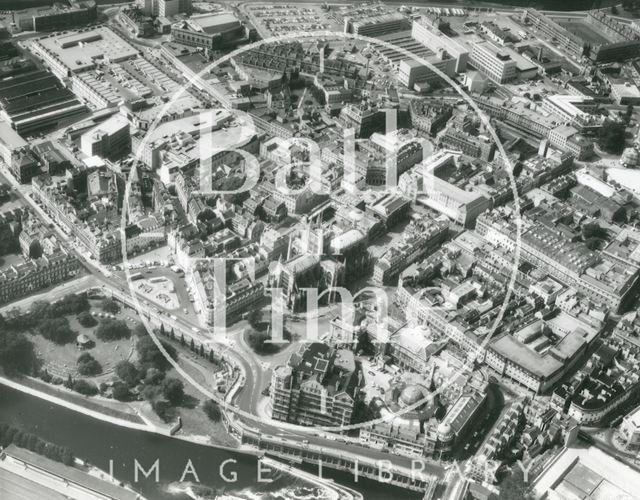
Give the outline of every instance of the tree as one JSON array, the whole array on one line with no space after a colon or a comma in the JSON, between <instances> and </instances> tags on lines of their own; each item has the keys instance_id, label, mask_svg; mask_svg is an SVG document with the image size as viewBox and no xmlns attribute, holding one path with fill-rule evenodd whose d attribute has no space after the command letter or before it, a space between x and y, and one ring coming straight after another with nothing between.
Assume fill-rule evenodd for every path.
<instances>
[{"instance_id":1,"label":"tree","mask_svg":"<svg viewBox=\"0 0 640 500\"><path fill-rule=\"evenodd\" d=\"M614 5L612 5L610 11L611 9L611 13L612 15L616 15L618 14L618 10L616 6Z\"/></svg>"},{"instance_id":2,"label":"tree","mask_svg":"<svg viewBox=\"0 0 640 500\"><path fill-rule=\"evenodd\" d=\"M605 152L613 154L621 154L625 145L625 138L626 128L624 123L606 119L598 133L598 146Z\"/></svg>"},{"instance_id":3,"label":"tree","mask_svg":"<svg viewBox=\"0 0 640 500\"><path fill-rule=\"evenodd\" d=\"M111 298L106 298L104 299L103 299L101 304L102 310L108 313L113 314L117 314L120 310L120 306L116 301Z\"/></svg>"},{"instance_id":4,"label":"tree","mask_svg":"<svg viewBox=\"0 0 640 500\"><path fill-rule=\"evenodd\" d=\"M208 357L209 361L213 363L214 359L214 356L213 349L210 349L208 355Z\"/></svg>"},{"instance_id":5,"label":"tree","mask_svg":"<svg viewBox=\"0 0 640 500\"><path fill-rule=\"evenodd\" d=\"M113 382L112 391L113 398L119 401L130 401L132 396L129 387L126 383L119 381Z\"/></svg>"},{"instance_id":6,"label":"tree","mask_svg":"<svg viewBox=\"0 0 640 500\"><path fill-rule=\"evenodd\" d=\"M173 327L172 326L170 333L170 338L173 340L175 340L175 332Z\"/></svg>"},{"instance_id":7,"label":"tree","mask_svg":"<svg viewBox=\"0 0 640 500\"><path fill-rule=\"evenodd\" d=\"M61 462L66 465L69 466L73 466L75 461L74 456L71 450L67 447L63 447L63 449L61 455Z\"/></svg>"},{"instance_id":8,"label":"tree","mask_svg":"<svg viewBox=\"0 0 640 500\"><path fill-rule=\"evenodd\" d=\"M36 453L57 461L63 462L67 465L72 465L74 462L74 457L72 451L68 448L44 441L35 435L4 423L0 424L0 444L4 447L8 446L13 443L17 446L28 449Z\"/></svg>"},{"instance_id":9,"label":"tree","mask_svg":"<svg viewBox=\"0 0 640 500\"><path fill-rule=\"evenodd\" d=\"M203 344L200 344L198 352L201 357L204 357L205 353Z\"/></svg>"},{"instance_id":10,"label":"tree","mask_svg":"<svg viewBox=\"0 0 640 500\"><path fill-rule=\"evenodd\" d=\"M262 316L262 311L259 309L253 309L249 314L247 320L249 324L253 329L258 330L264 330L265 328L266 322L263 321Z\"/></svg>"},{"instance_id":11,"label":"tree","mask_svg":"<svg viewBox=\"0 0 640 500\"><path fill-rule=\"evenodd\" d=\"M355 402L354 406L353 415L352 419L354 423L367 422L373 419L375 416L374 412L370 405L367 405L361 398Z\"/></svg>"},{"instance_id":12,"label":"tree","mask_svg":"<svg viewBox=\"0 0 640 500\"><path fill-rule=\"evenodd\" d=\"M145 385L156 385L163 381L165 377L165 372L162 371L154 367L147 368L146 374L144 380Z\"/></svg>"},{"instance_id":13,"label":"tree","mask_svg":"<svg viewBox=\"0 0 640 500\"><path fill-rule=\"evenodd\" d=\"M51 304L48 310L48 317L59 317L71 314L78 314L83 311L91 309L86 293L81 293L79 294L69 294L58 301Z\"/></svg>"},{"instance_id":14,"label":"tree","mask_svg":"<svg viewBox=\"0 0 640 500\"><path fill-rule=\"evenodd\" d=\"M103 319L100 323L95 332L97 338L104 341L110 341L123 339L131 337L131 331L125 321L121 320L107 319Z\"/></svg>"},{"instance_id":15,"label":"tree","mask_svg":"<svg viewBox=\"0 0 640 500\"><path fill-rule=\"evenodd\" d=\"M45 338L57 344L62 345L75 342L77 336L75 332L72 330L66 317L60 317L42 320L38 326L38 332Z\"/></svg>"},{"instance_id":16,"label":"tree","mask_svg":"<svg viewBox=\"0 0 640 500\"><path fill-rule=\"evenodd\" d=\"M37 366L37 359L33 344L21 333L8 332L0 335L0 364L8 376L14 376L20 374L30 375L34 372Z\"/></svg>"},{"instance_id":17,"label":"tree","mask_svg":"<svg viewBox=\"0 0 640 500\"><path fill-rule=\"evenodd\" d=\"M190 345L190 349L191 351L195 351L195 345L194 340L195 339L191 338Z\"/></svg>"},{"instance_id":18,"label":"tree","mask_svg":"<svg viewBox=\"0 0 640 500\"><path fill-rule=\"evenodd\" d=\"M184 334L181 334L180 340L180 344L184 346L185 345L185 341Z\"/></svg>"},{"instance_id":19,"label":"tree","mask_svg":"<svg viewBox=\"0 0 640 500\"><path fill-rule=\"evenodd\" d=\"M159 399L162 395L162 387L157 385L145 385L140 393L143 398L148 401L155 401Z\"/></svg>"},{"instance_id":20,"label":"tree","mask_svg":"<svg viewBox=\"0 0 640 500\"><path fill-rule=\"evenodd\" d=\"M203 410L210 420L214 422L218 422L221 420L222 414L218 404L212 400L207 400L203 403L202 408Z\"/></svg>"},{"instance_id":21,"label":"tree","mask_svg":"<svg viewBox=\"0 0 640 500\"><path fill-rule=\"evenodd\" d=\"M271 337L268 332L263 332L254 330L254 331L249 332L247 342L254 352L265 355L278 353L283 347L287 345L285 342L281 343L271 342ZM283 338L286 342L291 340L291 333L285 328L283 334Z\"/></svg>"},{"instance_id":22,"label":"tree","mask_svg":"<svg viewBox=\"0 0 640 500\"><path fill-rule=\"evenodd\" d=\"M514 467L512 473L504 479L500 486L500 492L498 498L502 500L527 500L531 498L528 487L524 480L524 473L520 467Z\"/></svg>"},{"instance_id":23,"label":"tree","mask_svg":"<svg viewBox=\"0 0 640 500\"><path fill-rule=\"evenodd\" d=\"M182 381L174 378L168 378L164 380L162 388L164 397L174 406L181 404L184 398L184 385Z\"/></svg>"},{"instance_id":24,"label":"tree","mask_svg":"<svg viewBox=\"0 0 640 500\"><path fill-rule=\"evenodd\" d=\"M91 315L89 311L82 311L77 317L78 321L83 327L88 328L95 326L98 323L96 319Z\"/></svg>"},{"instance_id":25,"label":"tree","mask_svg":"<svg viewBox=\"0 0 640 500\"><path fill-rule=\"evenodd\" d=\"M626 109L624 117L625 124L628 126L631 120L631 118L633 114L634 108L632 104L629 104Z\"/></svg>"},{"instance_id":26,"label":"tree","mask_svg":"<svg viewBox=\"0 0 640 500\"><path fill-rule=\"evenodd\" d=\"M148 333L147 329L143 323L137 323L135 327L134 328L133 332L135 336L140 337L148 335Z\"/></svg>"},{"instance_id":27,"label":"tree","mask_svg":"<svg viewBox=\"0 0 640 500\"><path fill-rule=\"evenodd\" d=\"M128 361L120 361L115 367L115 372L119 379L128 385L128 387L133 387L137 385L140 381L141 375L135 365Z\"/></svg>"},{"instance_id":28,"label":"tree","mask_svg":"<svg viewBox=\"0 0 640 500\"><path fill-rule=\"evenodd\" d=\"M151 337L147 336L139 339L136 345L136 348L140 365L146 368L150 367L154 367L160 370L165 371L171 366L168 360L164 357L163 353L159 350L154 341ZM178 356L174 347L164 342L160 343L172 359L177 360Z\"/></svg>"},{"instance_id":29,"label":"tree","mask_svg":"<svg viewBox=\"0 0 640 500\"><path fill-rule=\"evenodd\" d=\"M100 364L91 354L87 353L82 353L79 357L77 361L78 369L78 373L84 376L94 376L102 373L102 368Z\"/></svg>"},{"instance_id":30,"label":"tree","mask_svg":"<svg viewBox=\"0 0 640 500\"><path fill-rule=\"evenodd\" d=\"M50 306L48 302L40 300L35 300L31 305L29 310L30 314L39 320L43 318L48 317L50 308Z\"/></svg>"},{"instance_id":31,"label":"tree","mask_svg":"<svg viewBox=\"0 0 640 500\"><path fill-rule=\"evenodd\" d=\"M166 423L172 421L175 416L175 410L172 409L170 403L167 401L161 400L157 400L152 403L152 408L161 419Z\"/></svg>"},{"instance_id":32,"label":"tree","mask_svg":"<svg viewBox=\"0 0 640 500\"><path fill-rule=\"evenodd\" d=\"M87 381L83 379L79 379L74 381L72 386L73 390L81 394L88 396L94 396L99 392L98 387L94 384Z\"/></svg>"},{"instance_id":33,"label":"tree","mask_svg":"<svg viewBox=\"0 0 640 500\"><path fill-rule=\"evenodd\" d=\"M39 241L37 240L32 241L32 242L29 247L29 258L33 260L38 259L43 256L43 252L42 247Z\"/></svg>"},{"instance_id":34,"label":"tree","mask_svg":"<svg viewBox=\"0 0 640 500\"><path fill-rule=\"evenodd\" d=\"M160 330L160 334L164 336L166 335L165 328L163 323L161 323Z\"/></svg>"}]
</instances>

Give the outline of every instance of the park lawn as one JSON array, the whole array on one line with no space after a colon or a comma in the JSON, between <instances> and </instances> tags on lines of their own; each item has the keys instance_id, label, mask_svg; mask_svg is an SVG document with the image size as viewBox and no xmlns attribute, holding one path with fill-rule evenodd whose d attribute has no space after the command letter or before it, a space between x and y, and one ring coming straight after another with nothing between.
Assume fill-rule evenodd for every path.
<instances>
[{"instance_id":1,"label":"park lawn","mask_svg":"<svg viewBox=\"0 0 640 500\"><path fill-rule=\"evenodd\" d=\"M185 383L185 394L188 394L189 405L178 408L182 421L182 427L178 434L187 437L208 436L210 444L216 444L228 446L237 447L238 444L236 440L230 437L222 422L212 422L202 409L202 403L208 399L199 390L183 379L175 370L171 370L166 375L178 378ZM194 368L182 363L183 367L198 383L206 387L214 393L222 398L225 396L217 392L215 388L211 388L207 383L203 375Z\"/></svg>"},{"instance_id":2,"label":"park lawn","mask_svg":"<svg viewBox=\"0 0 640 500\"><path fill-rule=\"evenodd\" d=\"M237 447L238 443L235 439L231 437L221 421L215 423L211 421L202 409L199 406L193 409L182 408L179 410L182 421L182 427L176 435L182 436L196 440L201 436L207 436L209 443L233 447Z\"/></svg>"},{"instance_id":3,"label":"park lawn","mask_svg":"<svg viewBox=\"0 0 640 500\"><path fill-rule=\"evenodd\" d=\"M222 422L212 422L201 408L202 403L208 398L181 376L175 369L172 368L166 372L166 378L177 378L183 382L186 396L186 404L177 408L182 421L182 426L178 435L204 441L201 437L206 437L210 443L228 446L237 447L237 441L229 436ZM179 364L196 382L222 398L223 394L217 392L216 388L212 386L212 380L216 367L206 360L185 351L180 351ZM211 371L206 376L191 363L197 363L202 369ZM185 356L190 356L190 362L185 362Z\"/></svg>"},{"instance_id":4,"label":"park lawn","mask_svg":"<svg viewBox=\"0 0 640 500\"><path fill-rule=\"evenodd\" d=\"M69 374L74 378L79 377L76 370L78 357L85 352L90 354L102 365L102 374L93 377L81 376L84 378L102 381L109 380L117 363L123 360L135 359L135 338L134 334L128 339L105 342L98 340L93 333L98 326L86 328L79 324L76 315L68 315L68 319L71 327L78 335L84 333L95 342L95 346L89 349L80 349L74 343L59 345L38 335L33 335L29 338L34 345L37 355L43 362L42 368L46 368L51 375L65 379ZM118 313L115 318L123 320L122 313ZM127 322L130 327L134 326L131 322Z\"/></svg>"}]
</instances>

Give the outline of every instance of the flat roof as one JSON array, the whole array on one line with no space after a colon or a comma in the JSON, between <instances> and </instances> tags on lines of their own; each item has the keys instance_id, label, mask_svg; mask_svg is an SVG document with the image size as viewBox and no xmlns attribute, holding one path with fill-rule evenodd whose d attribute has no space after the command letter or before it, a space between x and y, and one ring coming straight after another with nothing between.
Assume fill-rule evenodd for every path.
<instances>
[{"instance_id":1,"label":"flat roof","mask_svg":"<svg viewBox=\"0 0 640 500\"><path fill-rule=\"evenodd\" d=\"M90 130L83 135L99 133L104 133L110 135L112 135L121 130L125 127L129 125L127 118L120 114L116 114L114 115Z\"/></svg>"},{"instance_id":2,"label":"flat roof","mask_svg":"<svg viewBox=\"0 0 640 500\"><path fill-rule=\"evenodd\" d=\"M563 363L552 357L547 355L542 355L516 339L511 335L507 334L491 342L490 348L513 363L523 368L529 372L544 378L549 378L563 368Z\"/></svg>"},{"instance_id":3,"label":"flat roof","mask_svg":"<svg viewBox=\"0 0 640 500\"><path fill-rule=\"evenodd\" d=\"M614 94L621 98L628 97L636 98L640 98L640 89L635 85L629 82L623 83L611 83L611 89Z\"/></svg>"},{"instance_id":4,"label":"flat roof","mask_svg":"<svg viewBox=\"0 0 640 500\"><path fill-rule=\"evenodd\" d=\"M194 115L162 123L157 126L154 130L149 133L148 144L159 139L165 138L167 139L177 134L184 133L195 135L202 131L206 131L208 123L220 125L231 118L231 114L227 111L211 111L205 110ZM209 113L215 113L210 118L209 122Z\"/></svg>"},{"instance_id":5,"label":"flat roof","mask_svg":"<svg viewBox=\"0 0 640 500\"><path fill-rule=\"evenodd\" d=\"M536 499L547 495L552 491L561 497L565 498L561 492L571 491L578 494L578 498L629 500L637 498L635 492L640 491L640 473L636 470L596 447L574 447L562 449L538 477L533 487Z\"/></svg>"},{"instance_id":6,"label":"flat roof","mask_svg":"<svg viewBox=\"0 0 640 500\"><path fill-rule=\"evenodd\" d=\"M12 128L10 124L5 121L0 121L0 141L10 149L18 149L27 146L27 142Z\"/></svg>"},{"instance_id":7,"label":"flat roof","mask_svg":"<svg viewBox=\"0 0 640 500\"><path fill-rule=\"evenodd\" d=\"M221 13L219 14L205 14L197 16L193 16L190 18L192 22L196 23L204 29L212 27L216 27L221 25L225 25L230 23L239 22L238 18L234 14L230 13Z\"/></svg>"},{"instance_id":8,"label":"flat roof","mask_svg":"<svg viewBox=\"0 0 640 500\"><path fill-rule=\"evenodd\" d=\"M139 51L105 25L89 30L45 37L36 42L48 51L56 55L65 66L72 72L78 72L95 67L98 62L116 62L135 57L139 54Z\"/></svg>"}]
</instances>

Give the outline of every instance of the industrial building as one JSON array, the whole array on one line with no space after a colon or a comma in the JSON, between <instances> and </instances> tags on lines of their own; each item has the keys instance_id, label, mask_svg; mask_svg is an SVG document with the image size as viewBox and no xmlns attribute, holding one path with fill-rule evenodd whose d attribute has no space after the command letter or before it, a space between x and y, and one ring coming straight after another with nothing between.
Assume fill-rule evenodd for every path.
<instances>
[{"instance_id":1,"label":"industrial building","mask_svg":"<svg viewBox=\"0 0 640 500\"><path fill-rule=\"evenodd\" d=\"M207 14L197 15L174 24L171 30L171 36L174 41L188 46L201 47L211 49L223 47L249 39L249 31L233 13L222 13L220 14Z\"/></svg>"},{"instance_id":2,"label":"industrial building","mask_svg":"<svg viewBox=\"0 0 640 500\"><path fill-rule=\"evenodd\" d=\"M30 134L37 131L59 125L63 121L73 118L86 111L86 106L79 101L71 91L63 86L49 71L39 70L0 80L0 116L6 121L21 135Z\"/></svg>"},{"instance_id":3,"label":"industrial building","mask_svg":"<svg viewBox=\"0 0 640 500\"><path fill-rule=\"evenodd\" d=\"M81 136L81 151L88 156L98 156L112 160L116 160L131 151L131 140L129 122L122 114L116 114L90 130Z\"/></svg>"},{"instance_id":4,"label":"industrial building","mask_svg":"<svg viewBox=\"0 0 640 500\"><path fill-rule=\"evenodd\" d=\"M26 31L35 31L40 32L61 30L77 26L85 26L96 21L97 17L97 5L95 0L70 0L68 4L58 3L48 7L38 7L15 11L11 11L11 31L15 32Z\"/></svg>"},{"instance_id":5,"label":"industrial building","mask_svg":"<svg viewBox=\"0 0 640 500\"><path fill-rule=\"evenodd\" d=\"M345 17L344 22L344 32L369 37L376 37L409 29L410 24L408 18L404 15L400 13L390 13L386 14L378 15L360 18Z\"/></svg>"}]
</instances>

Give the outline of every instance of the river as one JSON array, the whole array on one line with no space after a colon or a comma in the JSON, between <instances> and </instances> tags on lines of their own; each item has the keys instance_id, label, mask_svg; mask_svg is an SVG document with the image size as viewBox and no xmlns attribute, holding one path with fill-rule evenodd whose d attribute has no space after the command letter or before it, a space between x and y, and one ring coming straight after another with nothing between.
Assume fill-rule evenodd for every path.
<instances>
[{"instance_id":1,"label":"river","mask_svg":"<svg viewBox=\"0 0 640 500\"><path fill-rule=\"evenodd\" d=\"M176 486L190 459L202 484L243 498L282 499L304 498L299 488L306 486L300 479L279 473L271 477L267 472L262 475L263 479L275 478L270 484L258 483L258 465L255 457L236 452L218 449L160 435L124 428L92 418L7 387L0 386L0 421L6 422L54 443L70 447L77 456L108 472L112 459L114 477L132 485L150 500L188 500L188 496L172 486ZM362 479L355 485L349 475L333 472L325 467L323 475L360 491L367 500L386 500L390 498L419 499L419 494ZM147 471L159 459L159 482L155 481L154 473L147 479L140 473L139 482L134 484L135 459ZM226 482L220 473L220 466L228 459L236 460L225 465L223 469L224 475L230 479L237 473L237 481L232 483ZM187 475L186 480L193 480L193 475ZM305 467L309 472L314 469Z\"/></svg>"}]
</instances>

